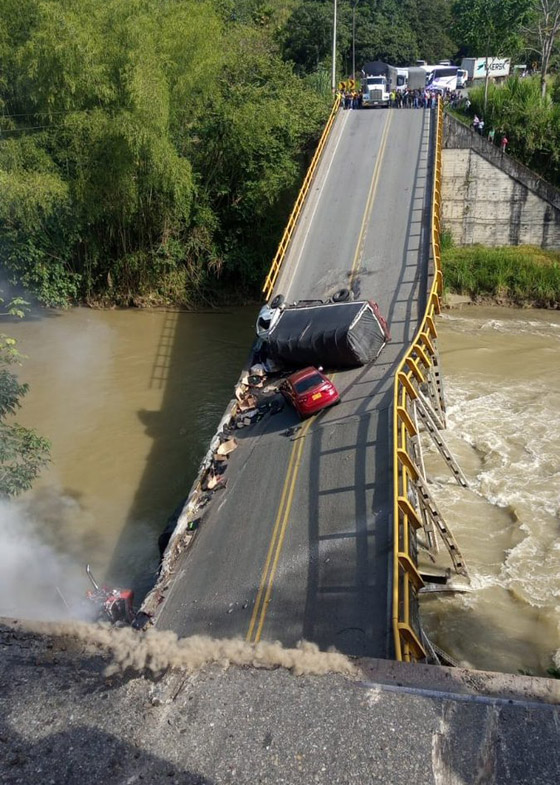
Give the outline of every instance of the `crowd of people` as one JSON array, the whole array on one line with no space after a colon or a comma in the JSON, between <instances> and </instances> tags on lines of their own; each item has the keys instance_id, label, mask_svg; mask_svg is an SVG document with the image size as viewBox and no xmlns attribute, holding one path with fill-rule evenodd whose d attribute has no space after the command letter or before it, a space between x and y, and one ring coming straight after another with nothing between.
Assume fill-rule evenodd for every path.
<instances>
[{"instance_id":1,"label":"crowd of people","mask_svg":"<svg viewBox=\"0 0 560 785\"><path fill-rule=\"evenodd\" d=\"M407 88L401 91L392 90L389 95L389 106L393 108L426 108L430 109L436 106L438 92L426 89L419 89L413 90ZM343 109L358 109L363 107L363 94L361 90L359 91L344 91L340 93L341 102Z\"/></svg>"},{"instance_id":2,"label":"crowd of people","mask_svg":"<svg viewBox=\"0 0 560 785\"><path fill-rule=\"evenodd\" d=\"M468 112L471 105L468 95L457 91L446 91L442 94L435 90L423 89L410 89L406 88L402 90L392 90L389 95L389 107L394 108L422 108L433 109L437 104L437 98L440 94L445 105ZM339 93L343 110L360 109L363 105L363 92L359 91L343 91ZM473 130L481 136L484 136L485 124L484 119L475 114L472 123ZM498 135L501 152L505 154L509 141L505 133L502 129ZM496 144L496 130L492 128L487 131L487 138L492 144Z\"/></svg>"},{"instance_id":3,"label":"crowd of people","mask_svg":"<svg viewBox=\"0 0 560 785\"><path fill-rule=\"evenodd\" d=\"M437 92L429 89L412 89L406 88L402 91L392 90L390 94L390 106L396 108L426 108L430 109L435 107L437 103Z\"/></svg>"},{"instance_id":4,"label":"crowd of people","mask_svg":"<svg viewBox=\"0 0 560 785\"><path fill-rule=\"evenodd\" d=\"M363 93L360 89L360 91L344 91L340 93L341 100L341 104L344 109L357 109L362 107L363 101Z\"/></svg>"}]
</instances>

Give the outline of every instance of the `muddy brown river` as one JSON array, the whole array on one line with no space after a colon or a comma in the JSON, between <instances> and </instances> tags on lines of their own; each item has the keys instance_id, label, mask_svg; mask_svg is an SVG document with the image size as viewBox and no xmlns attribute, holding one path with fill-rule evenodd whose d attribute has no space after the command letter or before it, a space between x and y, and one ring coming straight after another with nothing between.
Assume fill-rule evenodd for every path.
<instances>
[{"instance_id":1,"label":"muddy brown river","mask_svg":"<svg viewBox=\"0 0 560 785\"><path fill-rule=\"evenodd\" d=\"M51 616L61 612L60 594L53 598L52 585L56 584L64 598L81 597L88 586L83 567L89 561L97 578L136 588L137 598L152 585L158 561L157 539L168 517L186 496L248 354L254 331L255 308L239 308L221 312L195 313L124 310L116 311L74 310L56 313L41 312L24 321L2 325L1 330L17 338L18 348L28 356L19 374L31 387L17 420L35 428L52 441L52 464L36 482L32 490L8 505L0 505L0 614Z\"/></svg>"},{"instance_id":2,"label":"muddy brown river","mask_svg":"<svg viewBox=\"0 0 560 785\"><path fill-rule=\"evenodd\" d=\"M77 309L57 314L40 313L23 322L1 326L18 340L20 350L29 356L19 375L32 386L18 420L52 439L52 464L27 495L0 505L0 615L60 616L65 598L82 595L87 585L83 567L88 560L100 578L134 586L139 595L150 586L157 567L157 539L168 517L187 494L203 454L225 408L252 339L255 308L242 308L219 313L198 314ZM431 638L456 659L473 667L543 674L555 662L560 668L560 445L560 314L555 312L471 307L448 312L439 320L440 345L448 406L447 441L470 481L469 489L458 488L436 452L429 449L425 458L435 496L468 562L473 590L467 594L425 597L422 602L423 622Z\"/></svg>"}]
</instances>

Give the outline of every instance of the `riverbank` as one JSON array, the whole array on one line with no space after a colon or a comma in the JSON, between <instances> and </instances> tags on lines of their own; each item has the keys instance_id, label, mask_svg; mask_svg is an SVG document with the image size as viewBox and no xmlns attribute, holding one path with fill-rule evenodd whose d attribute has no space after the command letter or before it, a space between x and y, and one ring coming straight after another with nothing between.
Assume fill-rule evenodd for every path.
<instances>
[{"instance_id":1,"label":"riverbank","mask_svg":"<svg viewBox=\"0 0 560 785\"><path fill-rule=\"evenodd\" d=\"M157 676L132 656L126 672L114 667L116 650L110 641L126 636L129 630L103 632L107 646L95 640L100 627L91 627L92 641L61 629L39 633L26 630L24 624L0 620L0 781L28 785L38 782L127 783L147 782L192 785L304 782L324 783L385 782L402 785L414 777L418 785L446 784L452 781L473 782L473 772L485 771L492 782L514 781L520 785L559 781L560 753L556 742L559 713L559 684L552 680L374 660L352 660L356 675L315 671L297 676L280 663L239 668L221 659L196 669L171 662L167 654L177 643L161 632L161 656L151 661L159 672Z\"/></svg>"},{"instance_id":2,"label":"riverbank","mask_svg":"<svg viewBox=\"0 0 560 785\"><path fill-rule=\"evenodd\" d=\"M459 247L446 247L444 242L442 262L446 302L452 294L466 297L479 304L483 303L554 309L560 308L560 251L545 250L536 246L490 247L476 245Z\"/></svg>"}]
</instances>

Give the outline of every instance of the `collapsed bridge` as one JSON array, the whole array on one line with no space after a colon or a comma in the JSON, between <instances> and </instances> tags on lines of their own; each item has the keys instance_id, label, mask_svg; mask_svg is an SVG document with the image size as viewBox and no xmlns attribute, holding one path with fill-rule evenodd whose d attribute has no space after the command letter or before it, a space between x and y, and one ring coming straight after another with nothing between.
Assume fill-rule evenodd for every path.
<instances>
[{"instance_id":1,"label":"collapsed bridge","mask_svg":"<svg viewBox=\"0 0 560 785\"><path fill-rule=\"evenodd\" d=\"M454 571L466 574L466 565L425 484L418 423L433 437L460 482L464 480L441 439L445 410L438 363L435 319L442 287L439 253L439 201L441 170L441 107L435 110L342 111L335 105L263 289L270 300L281 295L288 301L328 298L345 287L359 300L375 301L390 325L391 339L374 363L338 371L335 379L342 403L302 423L288 406L265 416L239 418L241 403L230 405L210 454L227 443L227 484L214 477L210 488L208 460L183 512L164 558L161 579L142 607L161 629L172 629L179 635L241 636L248 641L276 640L293 647L301 638L353 655L411 660L435 655L420 627L416 600L423 583L417 559L419 545L435 551L440 540L448 547ZM229 430L236 423L247 427Z\"/></svg>"}]
</instances>

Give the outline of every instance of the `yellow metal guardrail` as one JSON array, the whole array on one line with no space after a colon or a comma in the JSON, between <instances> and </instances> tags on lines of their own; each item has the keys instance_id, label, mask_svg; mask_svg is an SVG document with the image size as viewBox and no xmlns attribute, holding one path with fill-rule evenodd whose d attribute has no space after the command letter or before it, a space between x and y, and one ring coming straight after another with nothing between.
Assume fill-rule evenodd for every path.
<instances>
[{"instance_id":1,"label":"yellow metal guardrail","mask_svg":"<svg viewBox=\"0 0 560 785\"><path fill-rule=\"evenodd\" d=\"M416 564L415 541L415 532L422 524L409 497L410 484L417 479L417 471L412 457L411 438L417 434L414 420L410 413L410 405L417 396L418 385L423 383L436 353L435 342L436 336L435 317L440 311L440 300L443 289L443 280L441 264L440 232L443 114L442 101L438 100L436 119L434 180L431 216L431 246L434 268L434 273L425 314L415 338L397 370L394 385L393 416L394 545L393 560L393 630L396 660L405 661L425 659L426 653L420 637L420 627L416 615L418 590L424 584Z\"/></svg>"},{"instance_id":2,"label":"yellow metal guardrail","mask_svg":"<svg viewBox=\"0 0 560 785\"><path fill-rule=\"evenodd\" d=\"M295 203L264 284L263 291L267 300L274 288L286 252L305 201L310 185L336 116L340 103L340 96L337 96L314 155Z\"/></svg>"}]
</instances>

